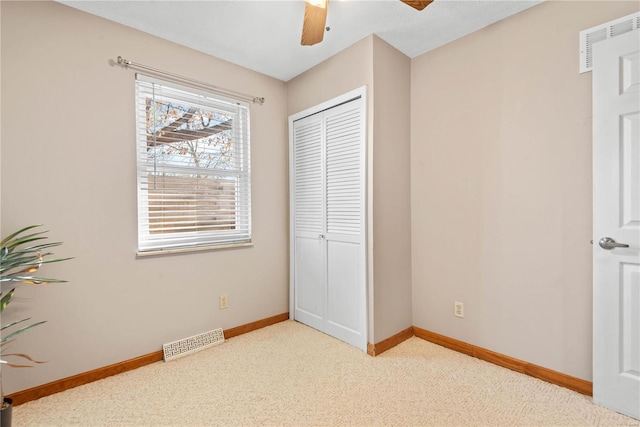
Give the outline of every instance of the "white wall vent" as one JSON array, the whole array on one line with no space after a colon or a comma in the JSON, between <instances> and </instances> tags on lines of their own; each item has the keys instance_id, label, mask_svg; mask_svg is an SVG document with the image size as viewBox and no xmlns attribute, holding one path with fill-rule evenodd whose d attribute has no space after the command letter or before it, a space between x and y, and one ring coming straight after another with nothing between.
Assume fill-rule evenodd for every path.
<instances>
[{"instance_id":1,"label":"white wall vent","mask_svg":"<svg viewBox=\"0 0 640 427\"><path fill-rule=\"evenodd\" d=\"M592 48L594 44L600 41L620 35L631 31L640 29L640 12L632 14L586 30L580 32L580 73L591 71L593 66L592 59Z\"/></svg>"},{"instance_id":2,"label":"white wall vent","mask_svg":"<svg viewBox=\"0 0 640 427\"><path fill-rule=\"evenodd\" d=\"M224 337L223 330L220 328L214 330L169 343L163 345L164 362L166 362L204 349L224 342Z\"/></svg>"}]
</instances>

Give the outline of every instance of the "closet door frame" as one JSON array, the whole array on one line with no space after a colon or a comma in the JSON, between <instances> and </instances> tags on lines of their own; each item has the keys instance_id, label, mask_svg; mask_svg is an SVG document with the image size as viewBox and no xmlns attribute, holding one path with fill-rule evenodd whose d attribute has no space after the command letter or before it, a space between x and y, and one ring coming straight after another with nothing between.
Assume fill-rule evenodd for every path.
<instances>
[{"instance_id":1,"label":"closet door frame","mask_svg":"<svg viewBox=\"0 0 640 427\"><path fill-rule=\"evenodd\" d=\"M293 196L295 192L294 147L294 122L309 116L320 113L359 98L361 99L361 111L360 118L362 122L362 146L360 163L361 167L360 177L362 192L360 212L362 226L359 245L360 270L359 275L361 295L359 297L360 310L363 318L361 319L363 340L355 346L366 352L368 339L368 295L367 290L368 286L367 275L368 271L367 242L368 229L367 214L368 199L367 170L367 110L366 85L353 90L300 112L289 116L289 186L290 208L289 218L290 226L290 285L289 318L295 321L295 256L296 252L295 233L295 201Z\"/></svg>"}]
</instances>

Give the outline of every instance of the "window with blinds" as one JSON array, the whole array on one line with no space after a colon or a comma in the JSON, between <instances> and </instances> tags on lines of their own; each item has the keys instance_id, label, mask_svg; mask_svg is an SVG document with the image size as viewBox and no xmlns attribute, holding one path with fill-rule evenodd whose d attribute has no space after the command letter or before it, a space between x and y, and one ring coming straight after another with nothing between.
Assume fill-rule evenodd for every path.
<instances>
[{"instance_id":1,"label":"window with blinds","mask_svg":"<svg viewBox=\"0 0 640 427\"><path fill-rule=\"evenodd\" d=\"M248 104L137 74L136 80L137 166L138 196L138 251L149 252L244 243L251 242L250 170L249 155L249 117Z\"/></svg>"}]
</instances>

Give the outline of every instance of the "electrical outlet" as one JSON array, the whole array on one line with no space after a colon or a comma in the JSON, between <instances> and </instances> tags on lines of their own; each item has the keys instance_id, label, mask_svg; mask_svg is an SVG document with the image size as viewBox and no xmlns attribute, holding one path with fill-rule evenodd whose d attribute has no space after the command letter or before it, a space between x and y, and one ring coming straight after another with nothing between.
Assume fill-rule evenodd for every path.
<instances>
[{"instance_id":1,"label":"electrical outlet","mask_svg":"<svg viewBox=\"0 0 640 427\"><path fill-rule=\"evenodd\" d=\"M228 308L228 298L227 294L225 294L219 296L219 308L222 309Z\"/></svg>"},{"instance_id":2,"label":"electrical outlet","mask_svg":"<svg viewBox=\"0 0 640 427\"><path fill-rule=\"evenodd\" d=\"M455 301L454 304L454 316L462 318L464 318L464 304L461 302Z\"/></svg>"}]
</instances>

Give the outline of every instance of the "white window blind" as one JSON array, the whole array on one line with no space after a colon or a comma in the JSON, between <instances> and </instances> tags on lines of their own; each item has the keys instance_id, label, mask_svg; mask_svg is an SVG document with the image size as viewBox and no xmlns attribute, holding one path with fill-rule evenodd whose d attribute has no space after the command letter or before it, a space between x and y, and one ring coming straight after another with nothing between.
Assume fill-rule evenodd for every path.
<instances>
[{"instance_id":1,"label":"white window blind","mask_svg":"<svg viewBox=\"0 0 640 427\"><path fill-rule=\"evenodd\" d=\"M137 166L138 196L138 251L145 252L251 242L250 166L249 151L249 117L248 104L137 74L136 79Z\"/></svg>"}]
</instances>

